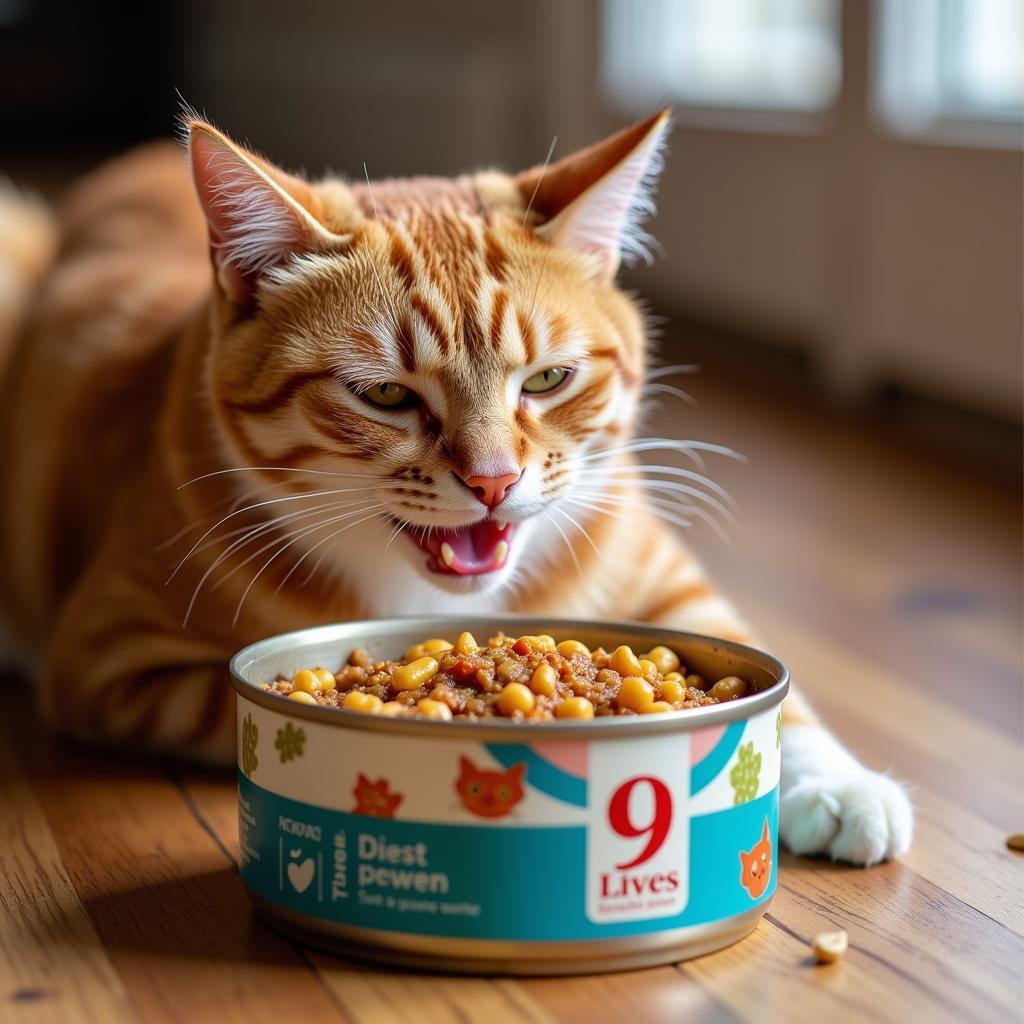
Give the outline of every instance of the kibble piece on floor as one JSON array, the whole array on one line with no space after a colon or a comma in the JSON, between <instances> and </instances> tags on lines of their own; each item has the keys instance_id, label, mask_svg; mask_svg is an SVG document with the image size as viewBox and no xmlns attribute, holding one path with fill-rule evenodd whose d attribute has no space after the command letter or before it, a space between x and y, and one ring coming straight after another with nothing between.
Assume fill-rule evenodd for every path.
<instances>
[{"instance_id":1,"label":"kibble piece on floor","mask_svg":"<svg viewBox=\"0 0 1024 1024\"><path fill-rule=\"evenodd\" d=\"M1017 832L1009 835L1006 839L1006 846L1010 849L1015 851L1024 852L1024 832Z\"/></svg>"},{"instance_id":2,"label":"kibble piece on floor","mask_svg":"<svg viewBox=\"0 0 1024 1024\"><path fill-rule=\"evenodd\" d=\"M822 932L815 936L811 944L816 960L819 964L826 964L835 962L846 953L848 946L848 935L844 929L830 932Z\"/></svg>"}]
</instances>

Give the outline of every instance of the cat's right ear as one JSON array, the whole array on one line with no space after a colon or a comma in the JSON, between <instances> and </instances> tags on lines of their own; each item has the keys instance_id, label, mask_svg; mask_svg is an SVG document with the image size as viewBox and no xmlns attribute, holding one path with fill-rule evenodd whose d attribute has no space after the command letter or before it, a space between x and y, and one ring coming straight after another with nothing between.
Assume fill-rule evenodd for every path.
<instances>
[{"instance_id":1,"label":"cat's right ear","mask_svg":"<svg viewBox=\"0 0 1024 1024\"><path fill-rule=\"evenodd\" d=\"M530 213L540 222L534 225L535 234L553 244L584 254L591 262L593 277L606 281L615 277L621 258L647 257L650 240L640 225L654 210L653 189L662 164L662 154L669 129L670 113L666 108L649 119L625 129L603 141L550 165L539 166L519 175L513 180Z\"/></svg>"},{"instance_id":2,"label":"cat's right ear","mask_svg":"<svg viewBox=\"0 0 1024 1024\"><path fill-rule=\"evenodd\" d=\"M334 234L318 218L319 200L308 183L286 173L230 140L227 136L199 117L186 116L183 122L196 190L209 227L212 260L218 283L228 299L238 306L249 306L260 275L301 253L336 251L346 245L350 237Z\"/></svg>"}]
</instances>

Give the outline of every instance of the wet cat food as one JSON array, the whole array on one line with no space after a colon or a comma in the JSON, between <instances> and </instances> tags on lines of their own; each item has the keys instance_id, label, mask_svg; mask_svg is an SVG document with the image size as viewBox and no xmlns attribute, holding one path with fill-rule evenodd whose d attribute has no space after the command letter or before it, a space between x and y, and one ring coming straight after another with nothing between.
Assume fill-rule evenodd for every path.
<instances>
[{"instance_id":1,"label":"wet cat food","mask_svg":"<svg viewBox=\"0 0 1024 1024\"><path fill-rule=\"evenodd\" d=\"M540 974L621 970L696 956L743 938L761 918L777 887L781 704L787 688L786 669L770 656L732 642L636 625L543 620L433 617L352 622L269 638L238 652L230 666L237 698L240 876L262 916L296 939L365 959L449 971ZM501 884L513 864L526 884Z\"/></svg>"},{"instance_id":2,"label":"wet cat food","mask_svg":"<svg viewBox=\"0 0 1024 1024\"><path fill-rule=\"evenodd\" d=\"M334 673L322 667L302 668L265 686L269 692L296 701L376 715L438 719L464 718L474 720L501 717L521 721L584 720L597 717L659 714L733 701L756 691L755 685L734 674L712 679L687 669L673 649L660 643L641 654L625 643L607 651L602 645L593 650L576 638L558 642L549 634L509 636L499 632L480 645L471 632L462 631L453 642L438 637L411 645L400 660L376 660L358 647Z\"/></svg>"}]
</instances>

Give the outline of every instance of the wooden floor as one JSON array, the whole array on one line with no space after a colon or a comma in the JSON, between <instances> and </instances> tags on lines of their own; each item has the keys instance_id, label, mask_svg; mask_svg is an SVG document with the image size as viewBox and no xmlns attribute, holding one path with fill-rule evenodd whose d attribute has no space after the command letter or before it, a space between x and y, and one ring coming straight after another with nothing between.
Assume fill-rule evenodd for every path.
<instances>
[{"instance_id":1,"label":"wooden floor","mask_svg":"<svg viewBox=\"0 0 1024 1024\"><path fill-rule=\"evenodd\" d=\"M226 775L99 754L56 744L38 727L25 696L0 685L0 1021L353 1022L732 1021L1020 1021L1024 956L1024 858L1005 849L1004 835L1022 828L1021 542L1018 496L956 466L901 450L885 437L834 423L769 393L690 380L701 405L688 409L668 398L649 432L719 441L744 450L749 464L714 466L740 502L742 523L732 552L710 535L698 535L709 562L844 740L866 760L910 782L919 816L916 843L906 860L867 871L784 857L777 897L754 935L733 948L684 964L597 978L525 980L439 978L367 968L305 951L276 936L252 912L238 879L233 779ZM816 968L809 957L808 939L821 929L846 928L852 947L842 963Z\"/></svg>"}]
</instances>

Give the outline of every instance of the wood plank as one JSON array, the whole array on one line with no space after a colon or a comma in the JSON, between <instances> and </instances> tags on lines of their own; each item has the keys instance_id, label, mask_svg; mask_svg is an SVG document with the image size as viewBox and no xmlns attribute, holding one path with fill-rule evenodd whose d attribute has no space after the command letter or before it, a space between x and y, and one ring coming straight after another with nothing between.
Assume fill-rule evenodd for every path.
<instances>
[{"instance_id":1,"label":"wood plank","mask_svg":"<svg viewBox=\"0 0 1024 1024\"><path fill-rule=\"evenodd\" d=\"M802 936L789 933L773 915L776 908L787 914L778 895L771 911L774 920L764 920L750 937L735 946L681 965L680 970L706 987L741 1020L769 1024L819 1024L823 1021L867 1021L898 1024L919 1020L960 1023L955 1014L942 1007L926 1007L918 991L901 983L893 984L893 974L853 948L841 962L824 968L817 967Z\"/></svg>"},{"instance_id":2,"label":"wood plank","mask_svg":"<svg viewBox=\"0 0 1024 1024\"><path fill-rule=\"evenodd\" d=\"M548 1024L559 1019L551 1015L514 980L497 980L485 978L425 975L344 962L331 957L314 954L313 961L335 998L355 1024L407 1024L410 1020L427 1024L494 1024L499 1021L517 1024Z\"/></svg>"},{"instance_id":3,"label":"wood plank","mask_svg":"<svg viewBox=\"0 0 1024 1024\"><path fill-rule=\"evenodd\" d=\"M560 1020L569 1024L619 1024L626 1021L641 1021L652 1024L684 1021L702 1024L722 1024L740 1019L695 976L670 966L633 972L586 977L564 978L524 979L518 983Z\"/></svg>"},{"instance_id":4,"label":"wood plank","mask_svg":"<svg viewBox=\"0 0 1024 1024\"><path fill-rule=\"evenodd\" d=\"M136 1020L124 989L68 877L49 826L28 778L18 765L7 742L0 743L0 837L0 1018L18 1024L113 1024Z\"/></svg>"},{"instance_id":5,"label":"wood plank","mask_svg":"<svg viewBox=\"0 0 1024 1024\"><path fill-rule=\"evenodd\" d=\"M1024 857L1008 849L1005 844L1005 832L928 787L918 786L913 793L917 813L914 845L901 862L928 882L1019 935L1024 937Z\"/></svg>"},{"instance_id":6,"label":"wood plank","mask_svg":"<svg viewBox=\"0 0 1024 1024\"><path fill-rule=\"evenodd\" d=\"M745 565L742 586L736 589L750 616L766 638L778 648L779 640L763 621L773 608L784 613L788 621L813 629L831 643L855 650L868 648L889 670L933 699L938 694L948 703L962 707L967 693L976 693L979 699L970 700L970 713L1020 743L1024 718L1024 692L1019 645L1008 642L1010 634L1020 635L1019 620L980 584L958 581L946 598L941 580L908 576L901 571L893 581L893 567L865 545L853 551L843 546L843 557L838 565L827 543L812 545L813 557L807 557L808 538L789 533L791 525L764 538ZM961 603L955 611L942 610L944 600ZM936 608L928 609L928 601L935 600ZM871 581L857 581L865 573Z\"/></svg>"},{"instance_id":7,"label":"wood plank","mask_svg":"<svg viewBox=\"0 0 1024 1024\"><path fill-rule=\"evenodd\" d=\"M895 862L872 869L869 876L862 870L824 862L786 856L781 874L780 894L772 915L808 943L816 932L836 927L845 928L859 957L872 964L871 975L891 992L898 988L917 995L919 1014L951 1010L959 1019L998 1019L1019 1009L1020 966L1024 961L1024 939L920 877L904 865Z\"/></svg>"},{"instance_id":8,"label":"wood plank","mask_svg":"<svg viewBox=\"0 0 1024 1024\"><path fill-rule=\"evenodd\" d=\"M810 629L788 620L784 614L767 610L761 615L787 657L795 677L831 728L869 764L879 769L891 768L896 776L911 782L923 781L1007 832L1019 827L1021 804L1019 744L971 716L969 707L952 707L938 697L923 695L903 678L888 671L874 650L853 650L833 644Z\"/></svg>"},{"instance_id":9,"label":"wood plank","mask_svg":"<svg viewBox=\"0 0 1024 1024\"><path fill-rule=\"evenodd\" d=\"M55 745L38 727L25 707L12 711L6 698L7 719L21 723L12 741L35 785L69 875L142 1022L273 1022L294 1018L343 1021L345 1017L303 955L261 923L252 910L233 865L192 814L181 791L154 762L118 758Z\"/></svg>"}]
</instances>

